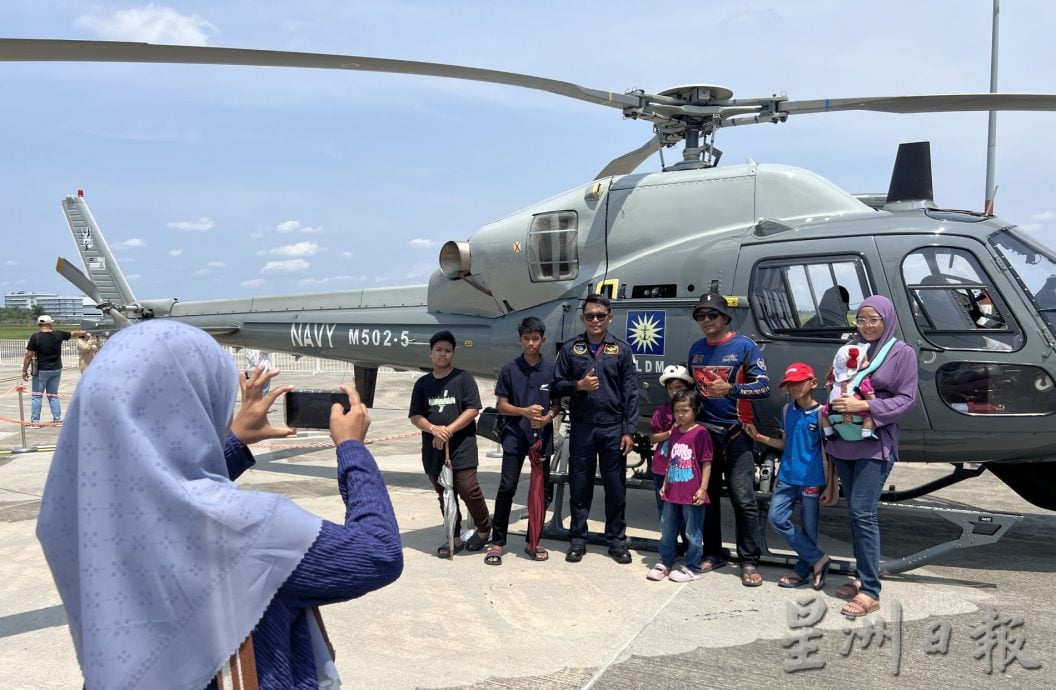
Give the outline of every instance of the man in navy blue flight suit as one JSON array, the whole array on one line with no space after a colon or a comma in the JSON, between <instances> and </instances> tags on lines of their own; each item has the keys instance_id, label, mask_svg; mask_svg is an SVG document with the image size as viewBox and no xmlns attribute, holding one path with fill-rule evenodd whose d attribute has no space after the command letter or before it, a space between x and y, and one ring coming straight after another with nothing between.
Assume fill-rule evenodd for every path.
<instances>
[{"instance_id":1,"label":"man in navy blue flight suit","mask_svg":"<svg viewBox=\"0 0 1056 690\"><path fill-rule=\"evenodd\" d=\"M617 563L628 564L632 559L626 545L625 509L627 454L632 450L639 409L636 372L629 345L607 333L612 318L610 301L604 295L592 294L583 302L581 318L585 332L566 342L560 350L555 367L555 380L551 388L552 397L569 397L571 422L569 472L570 508L570 545L565 561L578 562L584 557L588 517L592 501L596 468L600 467L605 494L605 538L609 545L608 553Z\"/></svg>"}]
</instances>

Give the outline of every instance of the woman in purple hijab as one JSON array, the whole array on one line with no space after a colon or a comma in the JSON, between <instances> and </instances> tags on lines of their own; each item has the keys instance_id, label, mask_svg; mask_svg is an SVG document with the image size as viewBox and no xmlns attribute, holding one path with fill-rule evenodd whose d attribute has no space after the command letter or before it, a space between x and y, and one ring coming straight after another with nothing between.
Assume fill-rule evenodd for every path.
<instances>
[{"instance_id":1,"label":"woman in purple hijab","mask_svg":"<svg viewBox=\"0 0 1056 690\"><path fill-rule=\"evenodd\" d=\"M904 342L896 339L898 325L894 305L887 297L873 295L864 300L857 312L857 335L851 342L868 343L870 356L875 360L889 341L895 341L871 376L877 399L861 400L851 394L840 397L832 403L834 413L870 414L875 422L877 438L848 441L836 437L826 443L826 449L833 459L847 500L858 579L837 589L836 596L849 600L840 612L847 617L857 618L878 610L881 585L879 580L880 548L877 512L880 495L897 456L899 436L898 420L916 404L918 385L918 368L915 350Z\"/></svg>"}]
</instances>

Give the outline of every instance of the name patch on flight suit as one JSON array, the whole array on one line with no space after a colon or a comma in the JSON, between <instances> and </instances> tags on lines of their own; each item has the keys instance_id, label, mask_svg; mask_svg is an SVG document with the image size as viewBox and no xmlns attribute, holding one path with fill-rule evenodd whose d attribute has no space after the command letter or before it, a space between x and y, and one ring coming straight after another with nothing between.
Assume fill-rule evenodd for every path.
<instances>
[{"instance_id":1,"label":"name patch on flight suit","mask_svg":"<svg viewBox=\"0 0 1056 690\"><path fill-rule=\"evenodd\" d=\"M618 345L614 344L606 344L604 347L604 355L619 355L619 349Z\"/></svg>"},{"instance_id":2,"label":"name patch on flight suit","mask_svg":"<svg viewBox=\"0 0 1056 690\"><path fill-rule=\"evenodd\" d=\"M584 343L575 343L572 349L572 353L576 355L584 355L587 353L588 349L587 345Z\"/></svg>"}]
</instances>

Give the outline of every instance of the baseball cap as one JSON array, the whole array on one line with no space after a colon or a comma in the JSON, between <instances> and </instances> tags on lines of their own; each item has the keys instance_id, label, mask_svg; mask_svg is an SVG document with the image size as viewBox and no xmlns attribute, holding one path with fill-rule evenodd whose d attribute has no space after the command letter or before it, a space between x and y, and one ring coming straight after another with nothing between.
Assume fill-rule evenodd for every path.
<instances>
[{"instance_id":1,"label":"baseball cap","mask_svg":"<svg viewBox=\"0 0 1056 690\"><path fill-rule=\"evenodd\" d=\"M40 316L37 321L38 325L48 324L52 324L54 322L53 318L49 315L44 314Z\"/></svg>"},{"instance_id":2,"label":"baseball cap","mask_svg":"<svg viewBox=\"0 0 1056 690\"><path fill-rule=\"evenodd\" d=\"M725 298L721 295L716 293L706 293L700 299L694 309L694 315L699 313L713 310L721 313L729 319L733 319Z\"/></svg>"},{"instance_id":3,"label":"baseball cap","mask_svg":"<svg viewBox=\"0 0 1056 690\"><path fill-rule=\"evenodd\" d=\"M798 383L816 377L811 366L801 362L797 362L788 366L785 371L782 381L780 382L779 387L783 387L787 384L792 383Z\"/></svg>"},{"instance_id":4,"label":"baseball cap","mask_svg":"<svg viewBox=\"0 0 1056 690\"><path fill-rule=\"evenodd\" d=\"M695 381L684 366L678 365L668 365L659 378L660 385L664 385L671 380L680 380L691 386L695 385Z\"/></svg>"}]
</instances>

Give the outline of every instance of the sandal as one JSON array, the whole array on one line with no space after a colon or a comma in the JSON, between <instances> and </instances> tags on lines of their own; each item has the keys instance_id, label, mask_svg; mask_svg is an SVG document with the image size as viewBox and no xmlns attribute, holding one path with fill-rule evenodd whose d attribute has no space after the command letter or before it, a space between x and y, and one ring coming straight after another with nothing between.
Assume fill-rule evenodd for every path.
<instances>
[{"instance_id":1,"label":"sandal","mask_svg":"<svg viewBox=\"0 0 1056 690\"><path fill-rule=\"evenodd\" d=\"M454 552L452 553L447 543L443 544L437 548L436 553L437 557L444 559L449 559L453 557L453 554L456 554L460 552L465 548L465 543L460 542L455 545Z\"/></svg>"},{"instance_id":2,"label":"sandal","mask_svg":"<svg viewBox=\"0 0 1056 690\"><path fill-rule=\"evenodd\" d=\"M703 560L700 570L701 573L706 573L725 567L729 564L729 561L724 558L713 556L709 556Z\"/></svg>"},{"instance_id":3,"label":"sandal","mask_svg":"<svg viewBox=\"0 0 1056 690\"><path fill-rule=\"evenodd\" d=\"M800 576L794 572L779 578L777 585L782 588L798 588L806 585L810 582L810 578Z\"/></svg>"},{"instance_id":4,"label":"sandal","mask_svg":"<svg viewBox=\"0 0 1056 690\"><path fill-rule=\"evenodd\" d=\"M473 552L481 551L487 544L487 536L482 538L476 531L466 540L465 545L466 550Z\"/></svg>"},{"instance_id":5,"label":"sandal","mask_svg":"<svg viewBox=\"0 0 1056 690\"><path fill-rule=\"evenodd\" d=\"M762 585L763 579L756 566L752 565L747 565L742 567L741 580L743 586L748 587L757 587Z\"/></svg>"},{"instance_id":6,"label":"sandal","mask_svg":"<svg viewBox=\"0 0 1056 690\"><path fill-rule=\"evenodd\" d=\"M829 568L831 564L831 558L825 555L819 562L815 563L812 569L813 575L812 589L819 592L823 589Z\"/></svg>"},{"instance_id":7,"label":"sandal","mask_svg":"<svg viewBox=\"0 0 1056 690\"><path fill-rule=\"evenodd\" d=\"M860 586L857 581L851 581L853 582L843 584L835 590L834 595L838 598L846 600L852 600L859 594Z\"/></svg>"},{"instance_id":8,"label":"sandal","mask_svg":"<svg viewBox=\"0 0 1056 690\"><path fill-rule=\"evenodd\" d=\"M526 546L524 550L525 553L531 560L539 562L546 561L549 557L549 553L547 549L541 546L536 547L533 551L530 547Z\"/></svg>"},{"instance_id":9,"label":"sandal","mask_svg":"<svg viewBox=\"0 0 1056 690\"><path fill-rule=\"evenodd\" d=\"M880 603L863 594L860 594L852 599L842 608L840 613L847 618L860 618L880 609Z\"/></svg>"},{"instance_id":10,"label":"sandal","mask_svg":"<svg viewBox=\"0 0 1056 690\"><path fill-rule=\"evenodd\" d=\"M502 564L503 547L494 545L487 549L484 559L485 564L489 565L498 566Z\"/></svg>"}]
</instances>

